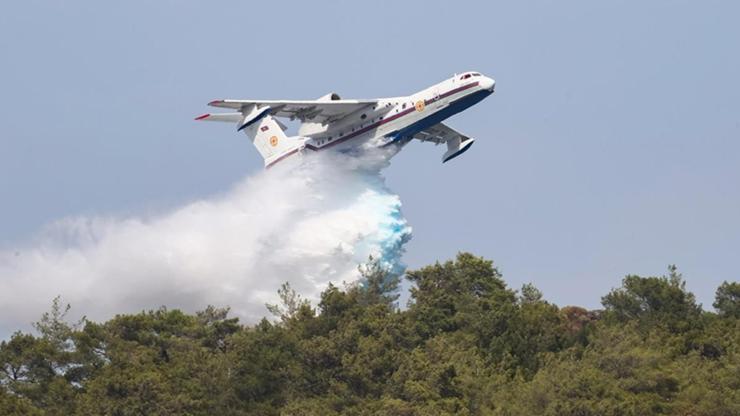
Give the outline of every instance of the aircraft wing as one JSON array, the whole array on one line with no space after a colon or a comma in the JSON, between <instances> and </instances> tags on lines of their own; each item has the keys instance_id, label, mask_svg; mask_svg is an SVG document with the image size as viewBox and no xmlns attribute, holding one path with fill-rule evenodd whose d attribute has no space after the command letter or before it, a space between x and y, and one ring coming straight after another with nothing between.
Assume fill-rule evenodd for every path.
<instances>
[{"instance_id":1,"label":"aircraft wing","mask_svg":"<svg viewBox=\"0 0 740 416\"><path fill-rule=\"evenodd\" d=\"M460 155L470 148L475 140L453 129L442 123L438 123L421 131L412 137L421 141L432 142L438 145L446 142L448 150L442 157L443 163L448 161Z\"/></svg>"},{"instance_id":2,"label":"aircraft wing","mask_svg":"<svg viewBox=\"0 0 740 416\"><path fill-rule=\"evenodd\" d=\"M241 111L246 108L270 106L271 110L270 114L275 117L281 117L290 118L291 120L298 119L305 122L310 120L316 122L333 122L357 111L376 105L378 101L374 99L366 100L344 100L344 99L325 101L317 100L236 100L227 99L223 100L216 100L209 103L210 106L216 107L233 109Z\"/></svg>"}]
</instances>

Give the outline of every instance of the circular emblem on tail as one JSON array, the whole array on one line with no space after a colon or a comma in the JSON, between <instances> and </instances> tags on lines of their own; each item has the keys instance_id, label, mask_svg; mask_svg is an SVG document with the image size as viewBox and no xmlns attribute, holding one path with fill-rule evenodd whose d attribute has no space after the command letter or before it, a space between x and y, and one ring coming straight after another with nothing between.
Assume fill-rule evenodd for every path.
<instances>
[{"instance_id":1,"label":"circular emblem on tail","mask_svg":"<svg viewBox=\"0 0 740 416\"><path fill-rule=\"evenodd\" d=\"M278 142L278 140L277 136L272 136L269 141L272 147L273 145L273 147L277 146Z\"/></svg>"},{"instance_id":2,"label":"circular emblem on tail","mask_svg":"<svg viewBox=\"0 0 740 416\"><path fill-rule=\"evenodd\" d=\"M416 111L421 112L423 111L425 107L425 102L422 100L418 100L415 105Z\"/></svg>"}]
</instances>

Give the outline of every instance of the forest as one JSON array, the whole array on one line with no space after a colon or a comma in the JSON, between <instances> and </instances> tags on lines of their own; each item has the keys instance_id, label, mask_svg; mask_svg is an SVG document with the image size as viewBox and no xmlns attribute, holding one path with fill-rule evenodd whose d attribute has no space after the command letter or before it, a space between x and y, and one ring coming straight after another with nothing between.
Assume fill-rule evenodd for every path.
<instances>
[{"instance_id":1,"label":"forest","mask_svg":"<svg viewBox=\"0 0 740 416\"><path fill-rule=\"evenodd\" d=\"M0 415L456 415L740 415L740 282L725 282L717 289L713 308L704 309L687 289L683 278L675 266L669 266L664 276L625 276L620 286L601 297L601 310L552 304L531 284L516 289L508 287L493 262L469 253L459 253L454 259L393 276L375 260L359 268L363 278L356 284L328 287L313 305L285 283L279 289L280 304L266 305L268 317L255 324L244 324L229 315L228 305L212 306L193 314L167 308L117 315L106 322L68 321L69 306L57 297L36 323L32 333L16 332L0 344ZM398 305L400 278L408 279L412 287L408 305Z\"/></svg>"}]
</instances>

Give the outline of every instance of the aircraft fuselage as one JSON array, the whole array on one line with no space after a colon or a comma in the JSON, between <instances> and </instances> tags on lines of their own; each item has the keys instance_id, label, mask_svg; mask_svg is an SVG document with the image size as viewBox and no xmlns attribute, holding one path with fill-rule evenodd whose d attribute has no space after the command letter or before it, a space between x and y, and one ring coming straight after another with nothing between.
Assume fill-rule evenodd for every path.
<instances>
[{"instance_id":1,"label":"aircraft fuselage","mask_svg":"<svg viewBox=\"0 0 740 416\"><path fill-rule=\"evenodd\" d=\"M258 100L226 99L210 101L209 106L237 110L229 113L203 114L195 120L229 122L236 123L237 131L244 132L251 140L263 158L266 168L293 155L321 151L330 149L347 154L359 154L370 150L383 149L390 158L412 139L439 144L446 143L447 149L442 158L443 163L465 152L476 141L441 122L470 107L494 92L495 81L477 72L466 72L447 79L409 96L388 98L343 100L336 93L328 94L316 100ZM297 136L287 136L285 132L287 127L277 120L281 118L301 121Z\"/></svg>"},{"instance_id":2,"label":"aircraft fuselage","mask_svg":"<svg viewBox=\"0 0 740 416\"><path fill-rule=\"evenodd\" d=\"M495 83L493 79L474 72L468 72L448 79L409 96L381 99L378 104L350 115L336 123L329 124L324 131L302 135L305 139L305 149L317 151L330 148L344 152L352 152L381 147L391 147L396 152L409 142L413 135L450 117L476 104L494 92ZM290 155L286 155L273 161L269 166Z\"/></svg>"}]
</instances>

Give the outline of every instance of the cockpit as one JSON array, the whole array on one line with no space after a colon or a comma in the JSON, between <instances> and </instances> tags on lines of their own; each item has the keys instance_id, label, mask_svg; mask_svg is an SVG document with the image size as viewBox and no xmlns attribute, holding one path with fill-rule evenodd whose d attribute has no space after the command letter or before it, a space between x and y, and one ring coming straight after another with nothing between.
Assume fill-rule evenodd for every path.
<instances>
[{"instance_id":1,"label":"cockpit","mask_svg":"<svg viewBox=\"0 0 740 416\"><path fill-rule=\"evenodd\" d=\"M472 77L478 77L483 76L479 73L475 72L470 72L468 73L462 74L459 78L459 80L464 80L468 79Z\"/></svg>"},{"instance_id":2,"label":"cockpit","mask_svg":"<svg viewBox=\"0 0 740 416\"><path fill-rule=\"evenodd\" d=\"M494 90L495 82L493 79L478 72L469 71L471 72L465 72L461 74L456 74L450 79L452 84L454 85L458 83L465 86L476 86L481 89L490 91L492 93Z\"/></svg>"}]
</instances>

